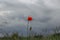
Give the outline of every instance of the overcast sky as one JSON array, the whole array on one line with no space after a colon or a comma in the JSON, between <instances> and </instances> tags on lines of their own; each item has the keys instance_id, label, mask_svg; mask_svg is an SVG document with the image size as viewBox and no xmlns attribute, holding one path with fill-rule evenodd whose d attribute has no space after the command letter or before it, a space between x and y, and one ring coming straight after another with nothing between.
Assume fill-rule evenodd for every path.
<instances>
[{"instance_id":1,"label":"overcast sky","mask_svg":"<svg viewBox=\"0 0 60 40\"><path fill-rule=\"evenodd\" d=\"M21 31L19 32L24 31L25 33L26 29L27 23L26 17L27 19L27 16L32 16L33 18L34 19L30 22L30 26L32 26L34 31L38 31L39 33L40 29L47 28L53 28L57 26L60 26L60 0L0 0L0 29L9 30L10 31L14 30L17 31Z\"/></svg>"}]
</instances>

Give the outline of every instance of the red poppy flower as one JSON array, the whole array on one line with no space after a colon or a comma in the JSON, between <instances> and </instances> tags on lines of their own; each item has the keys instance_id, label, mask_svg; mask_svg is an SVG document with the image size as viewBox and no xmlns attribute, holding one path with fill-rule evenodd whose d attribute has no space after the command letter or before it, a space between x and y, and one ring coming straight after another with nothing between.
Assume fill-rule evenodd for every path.
<instances>
[{"instance_id":1,"label":"red poppy flower","mask_svg":"<svg viewBox=\"0 0 60 40\"><path fill-rule=\"evenodd\" d=\"M28 16L27 20L30 21L32 21L32 17L30 16Z\"/></svg>"}]
</instances>

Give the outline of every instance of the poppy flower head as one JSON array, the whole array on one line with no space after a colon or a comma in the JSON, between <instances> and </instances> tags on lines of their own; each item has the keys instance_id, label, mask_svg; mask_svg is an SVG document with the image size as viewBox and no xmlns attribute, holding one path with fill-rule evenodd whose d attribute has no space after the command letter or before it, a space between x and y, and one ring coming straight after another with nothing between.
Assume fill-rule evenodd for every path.
<instances>
[{"instance_id":1,"label":"poppy flower head","mask_svg":"<svg viewBox=\"0 0 60 40\"><path fill-rule=\"evenodd\" d=\"M32 17L30 16L28 16L27 20L30 21L32 21Z\"/></svg>"}]
</instances>

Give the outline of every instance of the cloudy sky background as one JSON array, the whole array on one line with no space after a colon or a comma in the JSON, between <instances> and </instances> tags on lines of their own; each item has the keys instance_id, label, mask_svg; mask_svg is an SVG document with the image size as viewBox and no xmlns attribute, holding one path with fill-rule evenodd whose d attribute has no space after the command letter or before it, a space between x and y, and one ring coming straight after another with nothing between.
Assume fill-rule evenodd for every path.
<instances>
[{"instance_id":1,"label":"cloudy sky background","mask_svg":"<svg viewBox=\"0 0 60 40\"><path fill-rule=\"evenodd\" d=\"M29 17L29 15L33 17L33 21L30 22L31 27L32 25L33 31L34 31L39 33L41 30L42 29L47 28L51 30L51 29L57 27L55 26L59 27L60 25L60 0L0 0L0 27L1 31L0 29L1 32L2 30L7 32L8 30L8 32L13 31L23 32L26 33L27 20L26 19L28 15Z\"/></svg>"}]
</instances>

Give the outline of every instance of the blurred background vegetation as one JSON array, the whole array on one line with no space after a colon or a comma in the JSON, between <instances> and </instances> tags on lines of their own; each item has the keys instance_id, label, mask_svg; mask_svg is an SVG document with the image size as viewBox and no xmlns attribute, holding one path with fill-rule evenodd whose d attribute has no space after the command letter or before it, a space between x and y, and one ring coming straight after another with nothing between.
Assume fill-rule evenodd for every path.
<instances>
[{"instance_id":1,"label":"blurred background vegetation","mask_svg":"<svg viewBox=\"0 0 60 40\"><path fill-rule=\"evenodd\" d=\"M39 34L38 34L35 32L34 34L33 30L32 32L30 27L30 31L29 36L23 36L23 34L19 35L19 33L17 32L15 32L10 35L8 34L10 33L5 33L3 37L0 37L0 40L60 40L60 33L56 30L58 30L56 26L56 29L54 29L54 34L45 35ZM46 31L47 31L47 30L46 29Z\"/></svg>"},{"instance_id":2,"label":"blurred background vegetation","mask_svg":"<svg viewBox=\"0 0 60 40\"><path fill-rule=\"evenodd\" d=\"M58 33L46 36L42 35L35 35L30 37L26 37L22 36L24 37L18 35L18 33L14 33L10 36L8 36L0 37L0 40L60 40L60 33Z\"/></svg>"}]
</instances>

